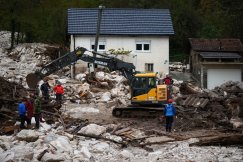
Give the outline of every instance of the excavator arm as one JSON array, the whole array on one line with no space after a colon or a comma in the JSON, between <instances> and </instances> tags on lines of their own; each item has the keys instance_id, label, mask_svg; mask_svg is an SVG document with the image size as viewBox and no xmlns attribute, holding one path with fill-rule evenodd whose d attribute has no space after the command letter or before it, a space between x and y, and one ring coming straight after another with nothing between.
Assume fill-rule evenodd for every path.
<instances>
[{"instance_id":1,"label":"excavator arm","mask_svg":"<svg viewBox=\"0 0 243 162\"><path fill-rule=\"evenodd\" d=\"M77 47L74 51L70 52L55 60L46 65L39 70L34 73L28 74L26 78L26 81L29 87L30 88L35 89L39 81L43 79L45 77L65 67L74 63L78 60L81 60L89 63L93 63L99 65L107 67L110 71L114 71L118 70L121 71L124 76L125 76L130 82L135 73L135 66L131 63L125 62L119 59L102 54L93 51L89 51L89 52L94 53L102 57L95 57L85 54L86 51L88 51L86 48L81 47Z\"/></svg>"}]
</instances>

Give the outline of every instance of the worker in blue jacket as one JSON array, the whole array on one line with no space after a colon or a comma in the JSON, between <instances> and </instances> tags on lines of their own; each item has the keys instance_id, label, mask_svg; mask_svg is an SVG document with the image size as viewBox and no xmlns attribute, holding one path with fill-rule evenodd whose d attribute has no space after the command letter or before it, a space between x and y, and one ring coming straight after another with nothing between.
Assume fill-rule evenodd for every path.
<instances>
[{"instance_id":1,"label":"worker in blue jacket","mask_svg":"<svg viewBox=\"0 0 243 162\"><path fill-rule=\"evenodd\" d=\"M173 118L176 114L176 110L173 104L172 105L173 100L171 99L168 100L168 105L167 103L164 109L164 115L166 119L166 132L171 132L172 124L174 119Z\"/></svg>"},{"instance_id":2,"label":"worker in blue jacket","mask_svg":"<svg viewBox=\"0 0 243 162\"><path fill-rule=\"evenodd\" d=\"M25 124L24 126L25 122L26 121L27 121L26 113L27 111L25 106L24 99L19 103L18 110L19 116L21 120L20 128L23 129L25 128Z\"/></svg>"}]
</instances>

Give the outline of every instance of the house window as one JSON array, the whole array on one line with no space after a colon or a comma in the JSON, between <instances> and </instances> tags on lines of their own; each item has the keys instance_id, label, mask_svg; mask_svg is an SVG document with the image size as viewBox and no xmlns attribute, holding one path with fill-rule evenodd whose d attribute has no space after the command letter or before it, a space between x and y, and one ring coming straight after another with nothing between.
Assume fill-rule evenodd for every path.
<instances>
[{"instance_id":1,"label":"house window","mask_svg":"<svg viewBox=\"0 0 243 162\"><path fill-rule=\"evenodd\" d=\"M150 43L151 45L150 41L136 41L136 51L145 52L150 52Z\"/></svg>"},{"instance_id":2,"label":"house window","mask_svg":"<svg viewBox=\"0 0 243 162\"><path fill-rule=\"evenodd\" d=\"M97 51L105 51L106 47L106 41L104 40L100 40L98 43ZM91 41L91 50L94 50L95 48L95 41Z\"/></svg>"},{"instance_id":3,"label":"house window","mask_svg":"<svg viewBox=\"0 0 243 162\"><path fill-rule=\"evenodd\" d=\"M149 63L145 63L145 72L153 72L154 70L153 64Z\"/></svg>"}]
</instances>

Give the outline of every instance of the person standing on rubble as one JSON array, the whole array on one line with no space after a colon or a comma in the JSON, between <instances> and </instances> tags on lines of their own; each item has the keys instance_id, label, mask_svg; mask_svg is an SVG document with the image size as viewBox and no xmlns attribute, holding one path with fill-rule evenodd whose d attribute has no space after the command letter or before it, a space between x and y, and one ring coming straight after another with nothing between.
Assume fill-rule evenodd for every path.
<instances>
[{"instance_id":1,"label":"person standing on rubble","mask_svg":"<svg viewBox=\"0 0 243 162\"><path fill-rule=\"evenodd\" d=\"M19 116L21 121L20 128L22 129L27 128L25 126L25 122L27 118L26 115L26 111L27 113L24 101L24 99L21 99L23 100L19 103L18 110Z\"/></svg>"},{"instance_id":2,"label":"person standing on rubble","mask_svg":"<svg viewBox=\"0 0 243 162\"><path fill-rule=\"evenodd\" d=\"M173 104L172 105L173 100L171 99L168 100L168 105L167 103L164 109L164 115L166 119L166 123L165 128L166 126L166 132L171 132L173 122L174 118L174 117L176 114L176 110Z\"/></svg>"},{"instance_id":3,"label":"person standing on rubble","mask_svg":"<svg viewBox=\"0 0 243 162\"><path fill-rule=\"evenodd\" d=\"M173 80L169 75L170 74L166 74L166 76L163 80L163 83L167 85L172 85L174 81Z\"/></svg>"},{"instance_id":4,"label":"person standing on rubble","mask_svg":"<svg viewBox=\"0 0 243 162\"><path fill-rule=\"evenodd\" d=\"M174 81L173 80L168 73L167 73L165 78L164 78L162 82L164 83L162 84L166 84L168 88L167 89L167 93L169 96L169 98L172 98L172 88Z\"/></svg>"},{"instance_id":5,"label":"person standing on rubble","mask_svg":"<svg viewBox=\"0 0 243 162\"><path fill-rule=\"evenodd\" d=\"M58 80L57 84L53 89L56 94L56 101L59 103L63 102L62 101L62 97L64 93L64 89L59 81Z\"/></svg>"},{"instance_id":6,"label":"person standing on rubble","mask_svg":"<svg viewBox=\"0 0 243 162\"><path fill-rule=\"evenodd\" d=\"M35 94L34 99L34 115L36 124L35 127L37 129L39 129L40 122L41 116L41 98L37 95L39 94Z\"/></svg>"},{"instance_id":7,"label":"person standing on rubble","mask_svg":"<svg viewBox=\"0 0 243 162\"><path fill-rule=\"evenodd\" d=\"M30 128L31 126L31 120L33 116L33 105L25 96L24 101L27 112L27 116L26 118L27 124L27 128Z\"/></svg>"},{"instance_id":8,"label":"person standing on rubble","mask_svg":"<svg viewBox=\"0 0 243 162\"><path fill-rule=\"evenodd\" d=\"M43 96L45 100L49 100L49 89L51 88L47 80L47 79L42 80L45 82L41 85L40 89L42 93L42 97Z\"/></svg>"}]
</instances>

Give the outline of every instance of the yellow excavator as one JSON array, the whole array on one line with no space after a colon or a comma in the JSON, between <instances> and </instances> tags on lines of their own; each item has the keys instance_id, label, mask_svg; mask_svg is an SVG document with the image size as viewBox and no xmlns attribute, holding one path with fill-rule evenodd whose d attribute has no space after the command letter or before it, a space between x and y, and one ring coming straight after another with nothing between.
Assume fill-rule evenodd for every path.
<instances>
[{"instance_id":1,"label":"yellow excavator","mask_svg":"<svg viewBox=\"0 0 243 162\"><path fill-rule=\"evenodd\" d=\"M120 117L148 117L161 116L162 114L163 108L166 103L167 103L169 96L169 91L167 85L158 85L157 82L157 77L156 73L138 73L133 76L130 87L131 89L131 105L130 105L126 107L115 107L112 112L113 116Z\"/></svg>"},{"instance_id":2,"label":"yellow excavator","mask_svg":"<svg viewBox=\"0 0 243 162\"><path fill-rule=\"evenodd\" d=\"M119 117L128 116L153 116L157 114L161 114L163 110L164 104L166 104L169 97L169 93L167 85L158 85L156 73L139 73L135 71L135 66L131 63L125 62L117 58L109 56L105 54L101 54L93 51L89 51L83 47L77 47L74 51L70 52L55 60L46 65L39 70L34 73L28 74L26 78L26 81L30 89L36 89L38 82L47 76L61 69L66 66L70 65L78 60L82 60L89 63L93 63L99 65L107 67L111 71L120 71L128 79L131 90L131 104L126 107L115 107L112 112L113 116ZM89 52L97 55L100 57L95 57L84 53Z\"/></svg>"}]
</instances>

